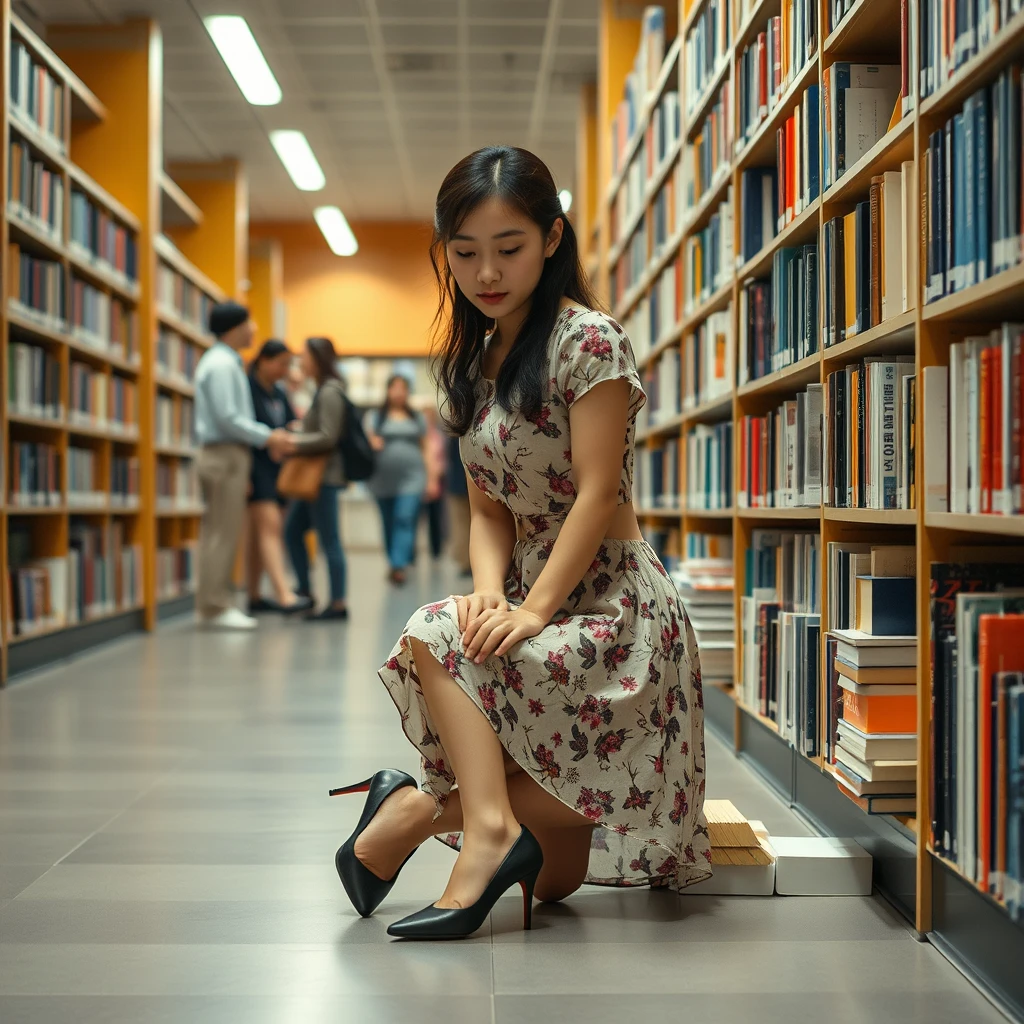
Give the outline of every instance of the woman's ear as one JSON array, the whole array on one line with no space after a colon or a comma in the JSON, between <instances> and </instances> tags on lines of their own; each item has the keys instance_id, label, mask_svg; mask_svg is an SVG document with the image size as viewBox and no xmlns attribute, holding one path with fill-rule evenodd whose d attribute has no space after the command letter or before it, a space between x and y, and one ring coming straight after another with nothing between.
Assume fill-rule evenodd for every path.
<instances>
[{"instance_id":1,"label":"woman's ear","mask_svg":"<svg viewBox=\"0 0 1024 1024\"><path fill-rule=\"evenodd\" d=\"M562 217L558 217L554 222L547 236L544 253L545 258L550 258L558 248L563 236L564 228L564 221Z\"/></svg>"}]
</instances>

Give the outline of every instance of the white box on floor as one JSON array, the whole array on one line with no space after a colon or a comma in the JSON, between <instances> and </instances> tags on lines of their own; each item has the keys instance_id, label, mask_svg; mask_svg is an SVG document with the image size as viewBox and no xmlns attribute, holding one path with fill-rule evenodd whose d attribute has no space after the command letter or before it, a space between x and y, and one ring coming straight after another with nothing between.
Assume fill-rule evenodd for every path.
<instances>
[{"instance_id":1,"label":"white box on floor","mask_svg":"<svg viewBox=\"0 0 1024 1024\"><path fill-rule=\"evenodd\" d=\"M828 837L773 837L772 842L777 856L775 876L775 891L781 895L823 896L870 895L872 888L872 857L853 840Z\"/></svg>"},{"instance_id":2,"label":"white box on floor","mask_svg":"<svg viewBox=\"0 0 1024 1024\"><path fill-rule=\"evenodd\" d=\"M762 848L772 856L772 863L765 865L713 865L713 877L684 889L682 895L729 895L752 896L771 896L775 889L775 852L767 836L757 835Z\"/></svg>"}]
</instances>

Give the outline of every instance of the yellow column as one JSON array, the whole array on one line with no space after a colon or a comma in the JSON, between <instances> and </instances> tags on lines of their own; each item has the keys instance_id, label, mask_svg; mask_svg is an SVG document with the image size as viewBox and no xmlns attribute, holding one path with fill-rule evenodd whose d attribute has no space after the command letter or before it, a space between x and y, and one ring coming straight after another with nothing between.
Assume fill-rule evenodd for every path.
<instances>
[{"instance_id":1,"label":"yellow column","mask_svg":"<svg viewBox=\"0 0 1024 1024\"><path fill-rule=\"evenodd\" d=\"M172 229L167 232L184 256L219 286L228 296L244 302L246 295L243 286L248 274L248 230L249 224L248 183L242 166L236 159L209 163L183 163L169 166L168 173L203 212L203 222L197 227Z\"/></svg>"},{"instance_id":2,"label":"yellow column","mask_svg":"<svg viewBox=\"0 0 1024 1024\"><path fill-rule=\"evenodd\" d=\"M277 239L261 239L249 242L248 279L249 285L247 303L258 326L254 349L265 340L272 337L279 337L284 341L285 326L281 321L280 313L284 299L282 246ZM246 358L251 357L253 353L246 353Z\"/></svg>"}]
</instances>

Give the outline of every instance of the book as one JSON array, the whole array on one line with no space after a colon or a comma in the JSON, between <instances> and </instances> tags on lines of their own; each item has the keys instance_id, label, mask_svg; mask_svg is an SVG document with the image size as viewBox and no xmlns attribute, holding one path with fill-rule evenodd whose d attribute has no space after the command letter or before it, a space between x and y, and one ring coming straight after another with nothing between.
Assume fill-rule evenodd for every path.
<instances>
[{"instance_id":1,"label":"book","mask_svg":"<svg viewBox=\"0 0 1024 1024\"><path fill-rule=\"evenodd\" d=\"M849 751L862 760L911 760L917 757L917 735L912 733L895 733L870 735L841 719L838 724L839 740Z\"/></svg>"},{"instance_id":2,"label":"book","mask_svg":"<svg viewBox=\"0 0 1024 1024\"><path fill-rule=\"evenodd\" d=\"M884 690L898 689L902 686L913 685L916 681L916 665L882 665L874 667L859 667L848 662L843 655L847 653L844 644L837 648L836 669L840 674L840 685L854 688L858 686L869 689L873 692L877 689Z\"/></svg>"},{"instance_id":3,"label":"book","mask_svg":"<svg viewBox=\"0 0 1024 1024\"><path fill-rule=\"evenodd\" d=\"M858 693L841 684L843 692L843 720L868 735L917 732L917 696L895 696Z\"/></svg>"},{"instance_id":4,"label":"book","mask_svg":"<svg viewBox=\"0 0 1024 1024\"><path fill-rule=\"evenodd\" d=\"M916 778L906 778L892 781L886 780L869 780L862 777L852 768L845 764L841 753L837 758L835 769L837 776L844 787L858 796L877 795L899 796L904 797L912 795L916 792Z\"/></svg>"},{"instance_id":5,"label":"book","mask_svg":"<svg viewBox=\"0 0 1024 1024\"><path fill-rule=\"evenodd\" d=\"M857 581L857 608L856 625L858 630L874 635L908 635L916 632L916 601L914 577L888 577L858 576Z\"/></svg>"},{"instance_id":6,"label":"book","mask_svg":"<svg viewBox=\"0 0 1024 1024\"><path fill-rule=\"evenodd\" d=\"M837 748L837 760L843 763L847 769L866 781L879 781L889 783L907 783L908 791L916 785L917 764L916 760L884 760L864 761L854 755L840 743Z\"/></svg>"}]
</instances>

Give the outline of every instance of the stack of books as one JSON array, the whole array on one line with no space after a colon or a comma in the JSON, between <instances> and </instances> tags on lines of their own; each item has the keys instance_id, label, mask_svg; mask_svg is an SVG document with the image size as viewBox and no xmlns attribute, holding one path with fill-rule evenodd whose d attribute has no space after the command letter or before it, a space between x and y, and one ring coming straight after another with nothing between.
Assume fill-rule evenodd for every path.
<instances>
[{"instance_id":1,"label":"stack of books","mask_svg":"<svg viewBox=\"0 0 1024 1024\"><path fill-rule=\"evenodd\" d=\"M705 683L732 684L734 672L735 622L733 562L731 558L691 558L683 562L673 575L697 641L700 654L702 679Z\"/></svg>"},{"instance_id":2,"label":"stack of books","mask_svg":"<svg viewBox=\"0 0 1024 1024\"><path fill-rule=\"evenodd\" d=\"M830 723L828 756L841 790L868 813L913 814L916 806L917 744L917 703L916 682L917 638L913 635L874 635L857 629L832 631L829 646L830 709L834 720Z\"/></svg>"}]
</instances>

